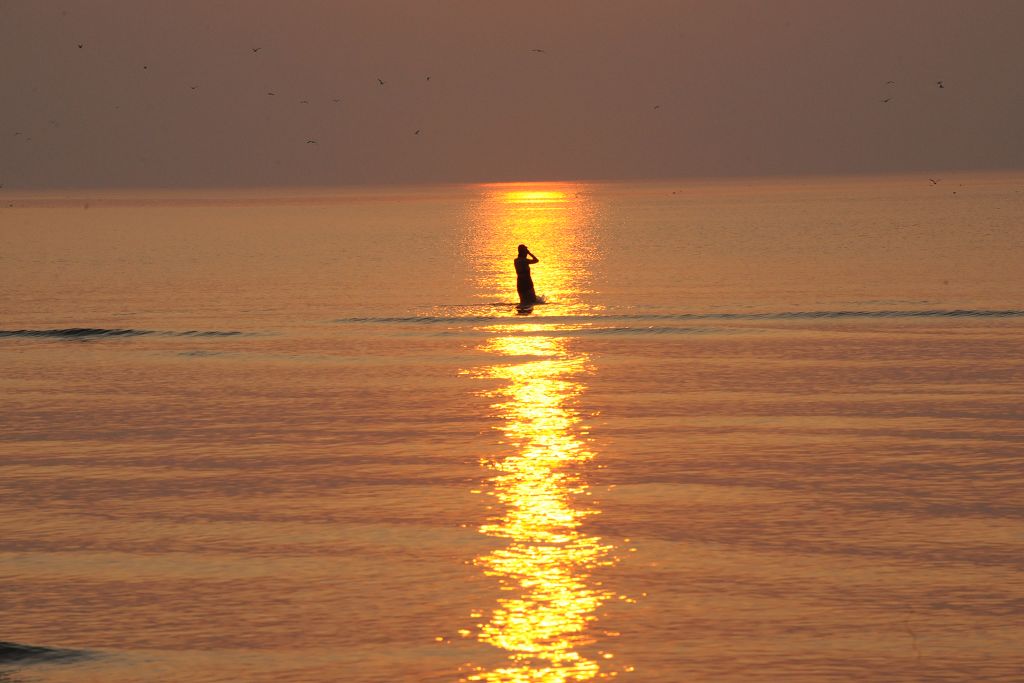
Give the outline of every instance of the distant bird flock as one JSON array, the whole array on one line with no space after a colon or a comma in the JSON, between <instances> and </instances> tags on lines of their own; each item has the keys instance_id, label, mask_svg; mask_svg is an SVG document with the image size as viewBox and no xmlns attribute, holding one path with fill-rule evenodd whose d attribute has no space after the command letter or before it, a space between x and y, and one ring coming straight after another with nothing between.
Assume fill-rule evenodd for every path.
<instances>
[{"instance_id":1,"label":"distant bird flock","mask_svg":"<svg viewBox=\"0 0 1024 683\"><path fill-rule=\"evenodd\" d=\"M542 55L547 55L547 50L542 48L530 48L529 52ZM377 87L384 87L389 82L380 76L376 76ZM894 95L887 95L880 100L881 103L888 104L894 100ZM252 54L257 55L263 50L262 46L249 47ZM319 140L312 138L305 138L305 145L317 145ZM936 80L934 85L939 89L945 89L945 80ZM893 90L896 86L896 80L887 80L885 86ZM297 103L304 105L310 104L310 99L300 99ZM276 97L278 92L272 91L267 91L265 96ZM423 128L416 128L412 134L418 137L421 133ZM334 103L342 103L342 97L335 97L330 100ZM80 51L86 47L85 43L75 43ZM653 110L661 110L661 104L653 104ZM189 85L190 90L195 91L200 87L197 85ZM22 131L14 131L13 136L22 136ZM149 70L149 64L142 64L142 70ZM935 179L929 179L932 185L936 185L939 181ZM432 75L425 75L425 81L431 81ZM33 138L28 136L23 136L24 141L29 141ZM56 121L51 120L51 125L58 125Z\"/></svg>"}]
</instances>

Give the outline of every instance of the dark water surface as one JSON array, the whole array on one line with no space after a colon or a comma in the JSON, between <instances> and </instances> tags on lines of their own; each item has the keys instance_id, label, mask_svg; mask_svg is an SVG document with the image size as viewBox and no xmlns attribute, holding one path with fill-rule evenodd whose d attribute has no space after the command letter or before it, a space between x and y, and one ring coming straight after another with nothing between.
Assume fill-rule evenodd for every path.
<instances>
[{"instance_id":1,"label":"dark water surface","mask_svg":"<svg viewBox=\"0 0 1024 683\"><path fill-rule=\"evenodd\" d=\"M582 681L614 677L636 681L1020 681L1024 670L1024 177L966 176L933 186L924 178L652 184L530 184L301 194L22 196L0 212L0 615L0 681ZM533 279L549 303L517 316L512 260L521 241L539 256Z\"/></svg>"}]
</instances>

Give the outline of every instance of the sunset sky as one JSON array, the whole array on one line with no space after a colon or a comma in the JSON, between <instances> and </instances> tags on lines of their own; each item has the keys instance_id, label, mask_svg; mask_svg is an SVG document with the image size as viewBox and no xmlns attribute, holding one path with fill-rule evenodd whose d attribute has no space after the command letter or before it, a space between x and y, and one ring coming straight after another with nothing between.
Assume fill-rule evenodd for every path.
<instances>
[{"instance_id":1,"label":"sunset sky","mask_svg":"<svg viewBox=\"0 0 1024 683\"><path fill-rule=\"evenodd\" d=\"M1021 168L1024 162L1023 2L1005 1L892 0L856 1L791 0L430 2L425 0L269 2L8 0L0 5L0 182L5 188L282 186L464 181L700 177Z\"/></svg>"}]
</instances>

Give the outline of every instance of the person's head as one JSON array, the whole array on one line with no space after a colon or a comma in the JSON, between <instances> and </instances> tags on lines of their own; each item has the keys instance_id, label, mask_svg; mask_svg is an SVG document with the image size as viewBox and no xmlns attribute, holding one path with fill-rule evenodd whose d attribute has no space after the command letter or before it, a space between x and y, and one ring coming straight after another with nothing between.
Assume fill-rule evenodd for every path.
<instances>
[{"instance_id":1,"label":"person's head","mask_svg":"<svg viewBox=\"0 0 1024 683\"><path fill-rule=\"evenodd\" d=\"M519 257L525 257L529 253L528 248L523 243L518 246L518 253Z\"/></svg>"}]
</instances>

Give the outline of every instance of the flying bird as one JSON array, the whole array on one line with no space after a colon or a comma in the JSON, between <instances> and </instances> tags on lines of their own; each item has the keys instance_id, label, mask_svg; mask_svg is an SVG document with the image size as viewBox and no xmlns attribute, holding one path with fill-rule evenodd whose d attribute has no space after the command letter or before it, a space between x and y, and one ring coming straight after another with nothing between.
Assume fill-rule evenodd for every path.
<instances>
[{"instance_id":1,"label":"flying bird","mask_svg":"<svg viewBox=\"0 0 1024 683\"><path fill-rule=\"evenodd\" d=\"M887 80L889 81L886 81L886 85L895 85L895 81L891 80Z\"/></svg>"},{"instance_id":2,"label":"flying bird","mask_svg":"<svg viewBox=\"0 0 1024 683\"><path fill-rule=\"evenodd\" d=\"M251 49L253 53L257 53L263 48L261 47L254 47L256 48L251 48Z\"/></svg>"},{"instance_id":3,"label":"flying bird","mask_svg":"<svg viewBox=\"0 0 1024 683\"><path fill-rule=\"evenodd\" d=\"M431 80L431 78L428 74L428 76L426 76L426 80L429 81Z\"/></svg>"},{"instance_id":4,"label":"flying bird","mask_svg":"<svg viewBox=\"0 0 1024 683\"><path fill-rule=\"evenodd\" d=\"M339 103L341 100L341 98L334 98L332 101L336 103Z\"/></svg>"},{"instance_id":5,"label":"flying bird","mask_svg":"<svg viewBox=\"0 0 1024 683\"><path fill-rule=\"evenodd\" d=\"M658 109L660 108L660 105L654 105L653 109L657 110Z\"/></svg>"},{"instance_id":6,"label":"flying bird","mask_svg":"<svg viewBox=\"0 0 1024 683\"><path fill-rule=\"evenodd\" d=\"M277 94L273 92L267 92L267 95L270 96L274 96Z\"/></svg>"},{"instance_id":7,"label":"flying bird","mask_svg":"<svg viewBox=\"0 0 1024 683\"><path fill-rule=\"evenodd\" d=\"M418 129L414 131L414 135L419 135L420 131L420 129Z\"/></svg>"},{"instance_id":8,"label":"flying bird","mask_svg":"<svg viewBox=\"0 0 1024 683\"><path fill-rule=\"evenodd\" d=\"M543 49L534 48L529 50L532 52L541 53L545 53L547 52Z\"/></svg>"},{"instance_id":9,"label":"flying bird","mask_svg":"<svg viewBox=\"0 0 1024 683\"><path fill-rule=\"evenodd\" d=\"M379 85L383 86L385 83L385 81L378 77L377 80Z\"/></svg>"},{"instance_id":10,"label":"flying bird","mask_svg":"<svg viewBox=\"0 0 1024 683\"><path fill-rule=\"evenodd\" d=\"M944 88L944 82L941 80L940 80L936 82L937 86L941 89Z\"/></svg>"},{"instance_id":11,"label":"flying bird","mask_svg":"<svg viewBox=\"0 0 1024 683\"><path fill-rule=\"evenodd\" d=\"M888 97L881 100L884 103L888 103L892 98L890 97Z\"/></svg>"},{"instance_id":12,"label":"flying bird","mask_svg":"<svg viewBox=\"0 0 1024 683\"><path fill-rule=\"evenodd\" d=\"M78 49L82 49L84 46L84 44L79 44L77 45Z\"/></svg>"},{"instance_id":13,"label":"flying bird","mask_svg":"<svg viewBox=\"0 0 1024 683\"><path fill-rule=\"evenodd\" d=\"M932 185L937 185L940 181L942 179L935 179L929 178L929 182L930 181Z\"/></svg>"},{"instance_id":14,"label":"flying bird","mask_svg":"<svg viewBox=\"0 0 1024 683\"><path fill-rule=\"evenodd\" d=\"M306 144L317 144L317 142L316 140L308 139L307 141L306 139Z\"/></svg>"},{"instance_id":15,"label":"flying bird","mask_svg":"<svg viewBox=\"0 0 1024 683\"><path fill-rule=\"evenodd\" d=\"M302 100L301 99L300 104L309 104L309 101L307 100Z\"/></svg>"}]
</instances>

